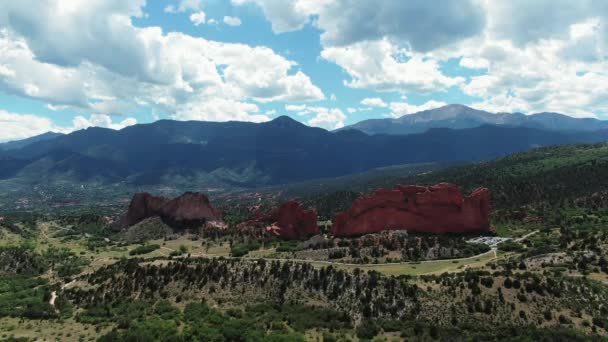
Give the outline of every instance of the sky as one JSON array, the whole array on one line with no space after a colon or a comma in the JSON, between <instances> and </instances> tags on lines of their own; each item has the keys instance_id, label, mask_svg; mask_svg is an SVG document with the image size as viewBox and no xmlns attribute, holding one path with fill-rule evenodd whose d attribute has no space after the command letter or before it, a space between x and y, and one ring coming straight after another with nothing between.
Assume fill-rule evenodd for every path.
<instances>
[{"instance_id":1,"label":"sky","mask_svg":"<svg viewBox=\"0 0 608 342\"><path fill-rule=\"evenodd\" d=\"M148 123L161 119L223 121L233 120L263 122L285 114L309 125L333 130L369 118L398 117L456 102L492 112L559 112L570 116L608 119L608 0L519 0L501 1L479 0L23 0L0 0L0 141L21 139L49 131L68 132L93 126L118 129L138 123Z\"/></svg>"}]
</instances>

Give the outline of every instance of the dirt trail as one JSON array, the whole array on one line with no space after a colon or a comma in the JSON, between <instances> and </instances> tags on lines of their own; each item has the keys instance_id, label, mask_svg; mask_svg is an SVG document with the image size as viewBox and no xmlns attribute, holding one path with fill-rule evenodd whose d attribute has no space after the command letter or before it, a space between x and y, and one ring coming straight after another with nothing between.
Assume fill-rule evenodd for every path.
<instances>
[{"instance_id":1,"label":"dirt trail","mask_svg":"<svg viewBox=\"0 0 608 342\"><path fill-rule=\"evenodd\" d=\"M51 299L49 300L49 304L54 307L55 307L55 303L57 298L58 298L57 291L53 291L51 294ZM61 290L65 289L67 287L76 282L76 280L72 280L71 282L64 284L61 286ZM57 312L57 309L56 310Z\"/></svg>"}]
</instances>

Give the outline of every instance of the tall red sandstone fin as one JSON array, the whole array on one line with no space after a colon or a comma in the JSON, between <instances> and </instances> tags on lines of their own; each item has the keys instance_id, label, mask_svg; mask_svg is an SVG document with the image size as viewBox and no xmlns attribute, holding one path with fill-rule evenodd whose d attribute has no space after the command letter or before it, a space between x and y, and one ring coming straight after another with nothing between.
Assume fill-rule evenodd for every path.
<instances>
[{"instance_id":1,"label":"tall red sandstone fin","mask_svg":"<svg viewBox=\"0 0 608 342\"><path fill-rule=\"evenodd\" d=\"M464 197L457 186L449 183L440 183L433 186L426 187L414 185L400 185L391 190L380 189L367 196L363 196L356 200L350 209L337 215L334 219L331 232L336 237L363 235L370 233L375 233L385 230L407 230L411 232L452 233L478 231L488 231L490 207L489 202L489 190L483 188L476 190L470 197Z\"/></svg>"}]
</instances>

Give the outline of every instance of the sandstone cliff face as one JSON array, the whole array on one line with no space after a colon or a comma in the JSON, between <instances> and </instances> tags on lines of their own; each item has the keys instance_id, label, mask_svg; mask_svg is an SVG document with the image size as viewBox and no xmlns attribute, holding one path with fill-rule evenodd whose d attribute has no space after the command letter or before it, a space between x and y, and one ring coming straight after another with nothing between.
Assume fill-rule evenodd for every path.
<instances>
[{"instance_id":1,"label":"sandstone cliff face","mask_svg":"<svg viewBox=\"0 0 608 342\"><path fill-rule=\"evenodd\" d=\"M135 194L130 204L127 212L123 217L120 224L122 228L129 227L147 218L155 216L159 216L168 224L175 228L195 228L207 222L214 221L221 221L221 213L212 206L208 198L204 194L188 192L172 200L164 197L157 197L153 196L148 193L139 193Z\"/></svg>"},{"instance_id":2,"label":"sandstone cliff face","mask_svg":"<svg viewBox=\"0 0 608 342\"><path fill-rule=\"evenodd\" d=\"M132 199L126 214L122 218L120 224L121 228L124 228L132 226L147 218L158 215L163 205L167 203L169 199L162 197L157 197L147 193L136 193Z\"/></svg>"},{"instance_id":3,"label":"sandstone cliff face","mask_svg":"<svg viewBox=\"0 0 608 342\"><path fill-rule=\"evenodd\" d=\"M243 226L263 226L267 233L289 240L301 239L316 235L320 232L317 222L317 215L315 210L304 210L297 201L289 201L274 209L266 215L258 214L256 218L243 224Z\"/></svg>"},{"instance_id":4,"label":"sandstone cliff face","mask_svg":"<svg viewBox=\"0 0 608 342\"><path fill-rule=\"evenodd\" d=\"M477 189L469 197L463 197L458 187L452 184L442 183L433 186L398 186L391 190L379 189L369 196L364 196L356 200L351 208L345 212L339 214L334 218L331 231L333 236L340 237L355 236L387 230L406 230L410 232L449 233L458 233L480 231L489 231L490 195L489 190L484 188Z\"/></svg>"}]
</instances>

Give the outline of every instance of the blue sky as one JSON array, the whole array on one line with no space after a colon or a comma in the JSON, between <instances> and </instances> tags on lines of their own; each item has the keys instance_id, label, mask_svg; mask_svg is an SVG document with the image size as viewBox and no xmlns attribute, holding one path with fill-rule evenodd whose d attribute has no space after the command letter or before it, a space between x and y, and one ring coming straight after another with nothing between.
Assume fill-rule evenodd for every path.
<instances>
[{"instance_id":1,"label":"blue sky","mask_svg":"<svg viewBox=\"0 0 608 342\"><path fill-rule=\"evenodd\" d=\"M264 121L286 114L306 124L333 129L369 118L398 117L454 102L493 112L558 112L578 117L608 118L608 4L595 0L570 1L524 0L501 2L482 0L444 1L440 6L430 1L306 0L27 0L0 3L0 141L24 138L50 130L67 132L92 126L115 128L162 119L223 121L229 120Z\"/></svg>"}]
</instances>

